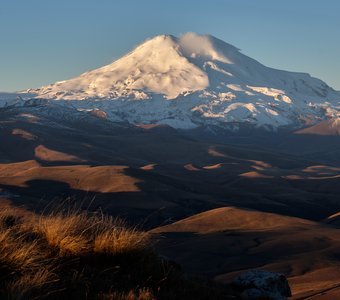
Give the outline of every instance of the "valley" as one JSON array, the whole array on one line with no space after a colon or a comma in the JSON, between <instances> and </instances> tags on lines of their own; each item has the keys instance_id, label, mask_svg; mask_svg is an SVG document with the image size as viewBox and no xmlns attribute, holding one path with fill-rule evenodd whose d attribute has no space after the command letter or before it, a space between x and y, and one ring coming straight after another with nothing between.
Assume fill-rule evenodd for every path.
<instances>
[{"instance_id":1,"label":"valley","mask_svg":"<svg viewBox=\"0 0 340 300\"><path fill-rule=\"evenodd\" d=\"M75 111L61 114L45 115L50 108L39 106L4 108L0 111L1 158L0 177L1 201L36 212L60 205L75 205L91 211L100 210L113 216L120 216L128 222L154 234L156 239L155 248L157 252L181 265L184 270L192 275L228 283L235 275L248 269L259 268L283 273L287 276L293 292L294 299L314 299L313 295L325 293L324 299L333 299L338 296L339 260L340 240L337 214L340 210L339 194L340 162L337 155L324 157L318 148L339 150L340 141L337 136L327 138L328 143L318 143L325 137L289 134L275 137L281 141L279 152L274 145L263 148L266 138L270 141L270 133L255 132L249 137L240 135L219 140L215 135L199 139L194 133L177 130L167 126L145 126L114 122ZM305 154L298 155L289 142L297 137ZM245 145L244 140L252 141Z\"/></svg>"}]
</instances>

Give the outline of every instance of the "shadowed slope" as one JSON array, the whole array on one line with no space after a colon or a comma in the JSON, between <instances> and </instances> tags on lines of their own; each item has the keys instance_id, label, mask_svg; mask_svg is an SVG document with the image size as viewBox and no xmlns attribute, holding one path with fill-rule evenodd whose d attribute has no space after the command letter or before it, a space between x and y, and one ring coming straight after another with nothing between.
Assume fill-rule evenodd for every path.
<instances>
[{"instance_id":1,"label":"shadowed slope","mask_svg":"<svg viewBox=\"0 0 340 300\"><path fill-rule=\"evenodd\" d=\"M163 227L156 228L152 232L162 233L163 237L157 246L161 253L183 265L184 269L195 274L215 276L217 281L229 282L241 272L251 268L261 268L277 272L281 272L288 276L294 298L305 297L327 291L335 295L340 295L334 287L340 284L340 263L337 258L337 254L340 249L340 237L338 230L318 223L302 219L255 211L243 210L231 207L224 207L204 212Z\"/></svg>"},{"instance_id":2,"label":"shadowed slope","mask_svg":"<svg viewBox=\"0 0 340 300\"><path fill-rule=\"evenodd\" d=\"M295 132L297 134L309 134L316 135L335 136L339 136L340 134L340 118L332 118L332 119L324 121L315 125Z\"/></svg>"}]
</instances>

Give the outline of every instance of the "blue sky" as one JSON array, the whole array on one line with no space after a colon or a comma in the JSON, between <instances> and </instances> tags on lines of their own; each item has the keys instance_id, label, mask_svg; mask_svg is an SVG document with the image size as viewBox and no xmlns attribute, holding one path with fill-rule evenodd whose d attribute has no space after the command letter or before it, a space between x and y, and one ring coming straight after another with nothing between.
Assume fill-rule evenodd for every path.
<instances>
[{"instance_id":1,"label":"blue sky","mask_svg":"<svg viewBox=\"0 0 340 300\"><path fill-rule=\"evenodd\" d=\"M155 35L164 33L176 35L190 31L211 34L241 49L243 53L268 66L287 70L307 72L316 77L321 78L336 89L340 91L340 0L211 0L207 1L175 0L170 1L152 0L60 0L56 1L42 0L0 0L0 91L12 91L35 87L76 76L83 72L109 63L127 52L147 38Z\"/></svg>"}]
</instances>

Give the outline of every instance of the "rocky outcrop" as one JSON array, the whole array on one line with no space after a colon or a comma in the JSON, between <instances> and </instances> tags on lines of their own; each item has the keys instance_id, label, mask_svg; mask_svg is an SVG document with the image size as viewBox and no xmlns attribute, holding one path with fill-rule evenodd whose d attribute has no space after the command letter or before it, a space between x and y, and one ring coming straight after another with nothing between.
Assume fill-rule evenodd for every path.
<instances>
[{"instance_id":1,"label":"rocky outcrop","mask_svg":"<svg viewBox=\"0 0 340 300\"><path fill-rule=\"evenodd\" d=\"M280 300L284 300L291 296L291 291L288 282L286 278L283 274L270 272L262 270L252 270L242 274L233 280L233 284L236 289L240 291L243 299L263 299Z\"/></svg>"}]
</instances>

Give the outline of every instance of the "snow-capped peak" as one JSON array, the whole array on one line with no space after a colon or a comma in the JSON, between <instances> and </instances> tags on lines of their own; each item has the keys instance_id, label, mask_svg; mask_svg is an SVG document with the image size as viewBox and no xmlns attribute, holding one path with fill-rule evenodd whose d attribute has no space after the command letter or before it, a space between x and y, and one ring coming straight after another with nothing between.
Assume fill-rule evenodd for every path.
<instances>
[{"instance_id":1,"label":"snow-capped peak","mask_svg":"<svg viewBox=\"0 0 340 300\"><path fill-rule=\"evenodd\" d=\"M118 60L110 64L95 70L87 72L73 79L61 81L38 90L39 95L48 98L76 100L81 100L91 98L115 98L123 96L135 96L138 100L146 97L145 91L164 95L168 99L173 99L185 92L193 92L203 90L209 86L209 78L205 69L209 64L213 69L215 65L209 62L213 61L225 64L234 64L233 60L239 54L238 49L209 35L200 35L193 33L187 33L178 38L171 35L160 35L147 40L132 51ZM130 93L132 90L140 93ZM208 62L204 64L199 62Z\"/></svg>"},{"instance_id":2,"label":"snow-capped peak","mask_svg":"<svg viewBox=\"0 0 340 300\"><path fill-rule=\"evenodd\" d=\"M244 55L235 47L209 35L200 35L193 33L187 33L178 38L170 35L161 35L147 40L125 56L104 67L84 73L78 77L33 90L38 98L62 100L81 108L98 107L106 111L110 119L121 119L138 123L166 123L175 127L186 128L210 124L223 126L243 122L261 126L277 127L287 125L301 126L305 124L315 123L323 119L336 116L339 110L340 95L321 80L314 78L307 74L277 70L265 66L253 59ZM69 101L71 100L87 100L85 101Z\"/></svg>"},{"instance_id":3,"label":"snow-capped peak","mask_svg":"<svg viewBox=\"0 0 340 300\"><path fill-rule=\"evenodd\" d=\"M42 97L62 99L77 99L79 100L96 97L103 98L116 98L122 96L132 96L131 91L141 91L138 93L133 93L134 98L141 99L146 97L145 91L164 95L169 99L175 98L180 94L187 91L195 91L202 90L209 85L209 80L205 72L195 65L190 62L182 53L182 48L177 38L169 35L160 35L146 41L134 50L120 59L106 66L83 74L76 78L65 81L61 81L49 86L42 88L39 93Z\"/></svg>"}]
</instances>

